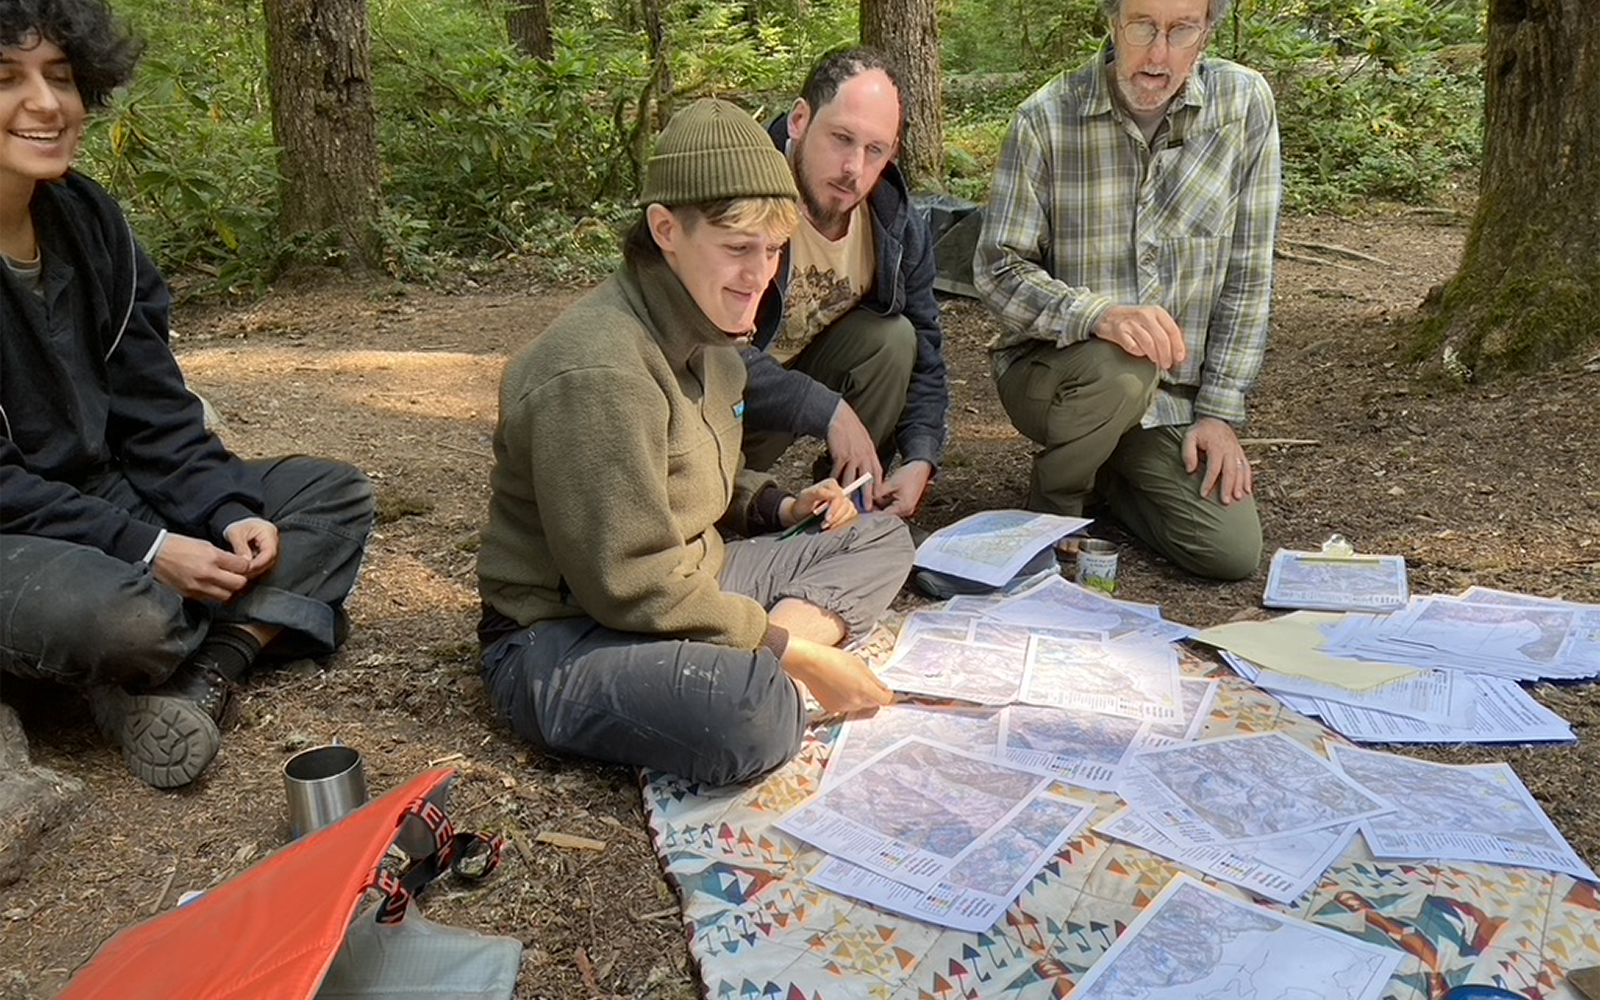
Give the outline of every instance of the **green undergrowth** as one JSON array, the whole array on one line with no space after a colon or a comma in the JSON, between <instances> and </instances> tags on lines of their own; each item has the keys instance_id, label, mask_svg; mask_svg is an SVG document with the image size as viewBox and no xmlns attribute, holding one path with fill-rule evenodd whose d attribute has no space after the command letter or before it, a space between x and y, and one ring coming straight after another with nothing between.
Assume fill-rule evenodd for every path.
<instances>
[{"instance_id":1,"label":"green undergrowth","mask_svg":"<svg viewBox=\"0 0 1600 1000\"><path fill-rule=\"evenodd\" d=\"M760 5L714 0L667 7L664 66L672 90L639 116L654 70L638 0L555 0L556 54L548 63L524 58L509 44L498 0L369 0L371 56L385 203L379 223L386 268L404 280L431 280L476 261L533 260L556 277L577 279L603 272L616 257L615 232L628 216L637 185L637 135L650 135L667 109L708 93L742 98L762 115L780 111L818 54L856 36L858 6L845 0L766 0ZM1286 206L1293 211L1342 210L1372 197L1426 203L1475 165L1481 132L1480 44L1483 0L1238 0L1209 51L1260 69L1275 86L1283 139ZM119 0L117 7L149 40L136 84L94 121L82 165L123 199L142 239L165 270L204 293L250 292L291 262L328 258L333 244L325 235L281 235L261 5L233 0ZM1075 0L1043 13L1016 0L948 0L939 7L945 90L947 189L983 201L1006 125L1019 101L1054 74L1094 53L1104 34L1094 0Z\"/></svg>"}]
</instances>

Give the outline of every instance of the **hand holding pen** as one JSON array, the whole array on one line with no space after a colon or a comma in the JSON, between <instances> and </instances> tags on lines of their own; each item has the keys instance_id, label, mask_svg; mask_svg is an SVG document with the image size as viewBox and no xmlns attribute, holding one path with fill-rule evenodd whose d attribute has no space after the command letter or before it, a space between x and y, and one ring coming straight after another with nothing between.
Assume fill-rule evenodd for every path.
<instances>
[{"instance_id":1,"label":"hand holding pen","mask_svg":"<svg viewBox=\"0 0 1600 1000\"><path fill-rule=\"evenodd\" d=\"M831 530L858 517L858 507L852 499L853 494L870 484L873 478L870 473L861 476L845 487L840 487L836 480L829 478L803 489L795 496L789 509L793 513L810 512L781 534L780 539L792 537L820 524L822 531Z\"/></svg>"}]
</instances>

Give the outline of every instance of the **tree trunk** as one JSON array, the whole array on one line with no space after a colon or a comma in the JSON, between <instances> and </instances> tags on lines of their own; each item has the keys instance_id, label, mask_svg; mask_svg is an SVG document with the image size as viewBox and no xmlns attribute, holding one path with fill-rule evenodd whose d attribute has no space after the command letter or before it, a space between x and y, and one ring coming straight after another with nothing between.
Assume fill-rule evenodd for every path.
<instances>
[{"instance_id":1,"label":"tree trunk","mask_svg":"<svg viewBox=\"0 0 1600 1000\"><path fill-rule=\"evenodd\" d=\"M1483 379L1503 372L1531 370L1566 356L1600 336L1594 317L1600 316L1600 127L1596 126L1595 108L1600 105L1600 41L1590 0L1491 0L1488 13L1484 153L1477 209L1459 271L1441 291L1430 296L1414 344L1418 356L1444 355L1446 371L1459 378Z\"/></svg>"},{"instance_id":2,"label":"tree trunk","mask_svg":"<svg viewBox=\"0 0 1600 1000\"><path fill-rule=\"evenodd\" d=\"M509 37L518 50L530 58L548 62L554 55L552 28L548 0L520 0L507 8L506 19Z\"/></svg>"},{"instance_id":3,"label":"tree trunk","mask_svg":"<svg viewBox=\"0 0 1600 1000\"><path fill-rule=\"evenodd\" d=\"M649 75L641 88L635 108L635 117L627 139L633 186L636 191L642 184L645 165L652 137L659 131L671 114L674 85L670 64L670 50L664 24L664 15L672 0L640 0L638 7L643 21L651 67ZM617 105L617 123L620 128L622 107Z\"/></svg>"},{"instance_id":4,"label":"tree trunk","mask_svg":"<svg viewBox=\"0 0 1600 1000\"><path fill-rule=\"evenodd\" d=\"M381 255L376 227L382 202L376 132L376 113L371 80L365 0L265 0L273 132L280 149L281 197L281 227L286 235L333 231L347 260L368 268L377 267Z\"/></svg>"},{"instance_id":5,"label":"tree trunk","mask_svg":"<svg viewBox=\"0 0 1600 1000\"><path fill-rule=\"evenodd\" d=\"M672 0L641 0L641 10L647 35L648 51L652 66L654 112L649 125L650 134L658 133L672 113L675 84L671 71L670 60L671 54L665 29L665 16Z\"/></svg>"},{"instance_id":6,"label":"tree trunk","mask_svg":"<svg viewBox=\"0 0 1600 1000\"><path fill-rule=\"evenodd\" d=\"M913 185L920 189L944 189L944 163L942 113L942 78L936 5L933 0L860 0L861 42L887 53L899 68L910 111L905 146L897 161Z\"/></svg>"}]
</instances>

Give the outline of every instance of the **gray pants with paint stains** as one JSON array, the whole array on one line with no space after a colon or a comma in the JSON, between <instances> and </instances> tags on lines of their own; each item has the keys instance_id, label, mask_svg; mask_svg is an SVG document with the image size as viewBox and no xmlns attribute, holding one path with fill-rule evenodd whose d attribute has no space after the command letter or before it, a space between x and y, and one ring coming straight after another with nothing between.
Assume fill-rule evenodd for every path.
<instances>
[{"instance_id":1,"label":"gray pants with paint stains","mask_svg":"<svg viewBox=\"0 0 1600 1000\"><path fill-rule=\"evenodd\" d=\"M583 616L545 622L508 633L484 647L481 666L488 696L497 714L518 734L541 748L581 757L658 769L712 785L752 779L784 763L798 751L805 728L805 708L796 688L771 652L619 632ZM906 581L914 549L904 525L891 515L869 514L838 530L780 540L773 536L728 543L720 581L724 590L748 596L769 609L783 598L797 598L839 615L852 638L866 633Z\"/></svg>"},{"instance_id":2,"label":"gray pants with paint stains","mask_svg":"<svg viewBox=\"0 0 1600 1000\"><path fill-rule=\"evenodd\" d=\"M189 600L157 581L148 564L127 562L86 545L29 535L0 535L0 671L81 687L161 682L201 644L212 622L258 622L283 628L268 650L283 656L319 655L336 649L350 629L343 605L357 578L374 516L373 488L363 473L343 462L297 456L244 462L249 473L259 481L264 501L263 517L277 525L281 550L276 565L230 604ZM83 489L151 524L164 523L121 474L108 474Z\"/></svg>"}]
</instances>

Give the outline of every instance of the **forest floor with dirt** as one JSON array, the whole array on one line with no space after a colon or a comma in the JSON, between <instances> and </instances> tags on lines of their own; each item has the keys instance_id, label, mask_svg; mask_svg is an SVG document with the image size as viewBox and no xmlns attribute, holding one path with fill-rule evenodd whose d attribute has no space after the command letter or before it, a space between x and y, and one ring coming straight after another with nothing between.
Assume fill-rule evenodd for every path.
<instances>
[{"instance_id":1,"label":"forest floor with dirt","mask_svg":"<svg viewBox=\"0 0 1600 1000\"><path fill-rule=\"evenodd\" d=\"M356 628L346 648L327 661L258 674L243 692L220 757L196 785L172 794L142 787L95 734L86 708L69 694L7 682L6 697L21 712L36 763L81 780L88 789L73 820L38 851L23 879L0 890L0 998L49 997L112 932L240 872L287 839L280 765L292 751L336 738L362 750L374 796L435 763L459 769L451 810L459 825L511 835L504 867L480 886L443 883L427 895L429 917L525 941L519 1000L615 997L685 1000L698 996L678 910L651 848L634 771L555 758L527 749L491 719L476 669L475 549L485 508L498 375L505 358L581 294L506 271L480 285L446 291L389 285L274 292L250 306L180 308L174 323L187 377L221 411L227 443L245 456L301 452L344 458L364 469L377 485L381 518L351 610ZM1600 603L1600 432L1594 424L1600 369L1586 354L1541 375L1458 389L1407 364L1396 324L1456 268L1466 229L1463 216L1428 210L1285 221L1269 353L1247 431L1268 547L1312 548L1337 531L1363 551L1404 554L1415 593L1454 593L1471 584ZM1031 447L1012 430L994 394L983 348L995 325L977 302L947 299L945 331L953 398L949 455L917 522L931 530L978 510L1019 506L1025 492ZM1600 804L1587 782L1600 772L1600 687L1537 685L1536 697L1570 721L1580 741L1563 746L1438 748L1404 751L1451 762L1510 761L1557 825L1590 864L1600 864ZM1108 527L1121 541L1120 596L1160 604L1168 617L1199 627L1259 614L1264 574L1232 585L1195 581ZM536 840L546 830L603 841L602 850L571 849Z\"/></svg>"}]
</instances>

